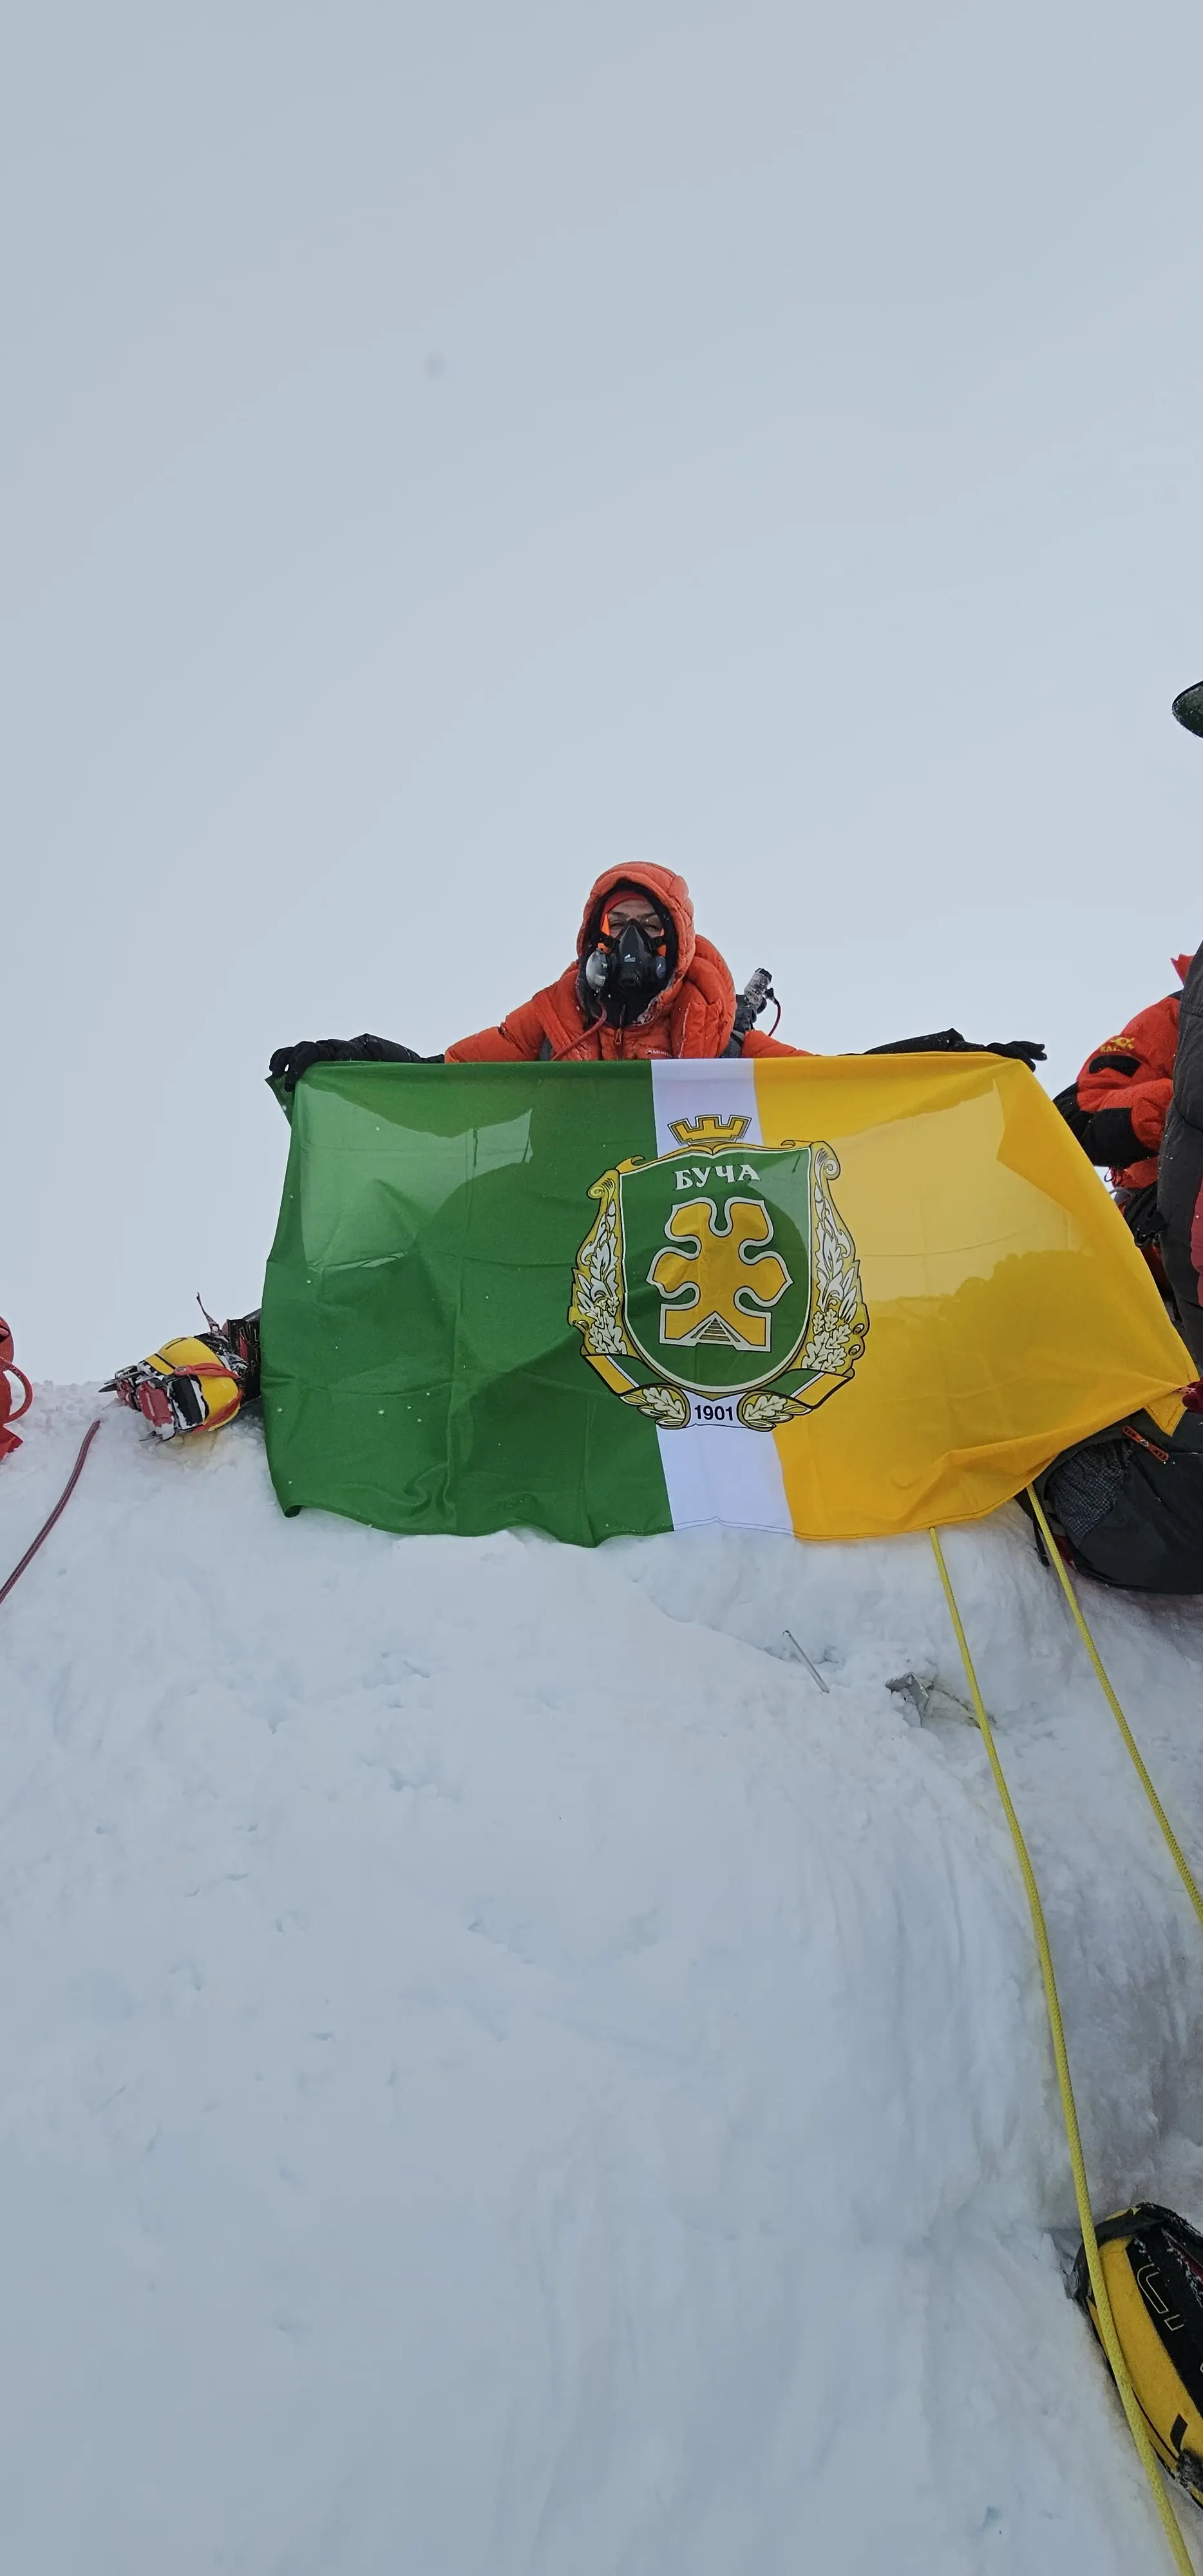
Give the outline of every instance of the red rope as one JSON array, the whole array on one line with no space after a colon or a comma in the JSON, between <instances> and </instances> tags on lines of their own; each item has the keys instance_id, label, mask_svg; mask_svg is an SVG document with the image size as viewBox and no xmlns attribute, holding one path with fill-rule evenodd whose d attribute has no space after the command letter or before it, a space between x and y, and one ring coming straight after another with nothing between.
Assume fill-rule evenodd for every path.
<instances>
[{"instance_id":1,"label":"red rope","mask_svg":"<svg viewBox=\"0 0 1203 2576\"><path fill-rule=\"evenodd\" d=\"M0 1374L18 1378L24 1391L24 1400L6 1417L12 1422L24 1417L30 1409L33 1399L33 1389L30 1381L23 1371L11 1360L0 1364Z\"/></svg>"},{"instance_id":2,"label":"red rope","mask_svg":"<svg viewBox=\"0 0 1203 2576\"><path fill-rule=\"evenodd\" d=\"M70 1498L82 1471L88 1452L102 1421L101 1415L92 1422L84 1438L68 1481L54 1508L19 1562L0 1589L0 1604L5 1600L57 1522Z\"/></svg>"}]
</instances>

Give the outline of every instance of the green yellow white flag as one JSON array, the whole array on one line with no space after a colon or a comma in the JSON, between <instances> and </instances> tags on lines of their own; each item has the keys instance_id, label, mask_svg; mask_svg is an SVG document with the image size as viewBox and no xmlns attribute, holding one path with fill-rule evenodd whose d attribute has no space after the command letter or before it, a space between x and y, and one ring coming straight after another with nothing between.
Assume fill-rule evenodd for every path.
<instances>
[{"instance_id":1,"label":"green yellow white flag","mask_svg":"<svg viewBox=\"0 0 1203 2576\"><path fill-rule=\"evenodd\" d=\"M1072 1442L1145 1404L1168 1424L1193 1367L1105 1190L1036 1080L1020 1065L984 1054L586 1065L317 1066L296 1089L285 1194L264 1296L264 1395L271 1474L284 1507L318 1504L393 1530L474 1533L530 1524L577 1542L706 1522L839 1538L905 1531L989 1512Z\"/></svg>"}]
</instances>

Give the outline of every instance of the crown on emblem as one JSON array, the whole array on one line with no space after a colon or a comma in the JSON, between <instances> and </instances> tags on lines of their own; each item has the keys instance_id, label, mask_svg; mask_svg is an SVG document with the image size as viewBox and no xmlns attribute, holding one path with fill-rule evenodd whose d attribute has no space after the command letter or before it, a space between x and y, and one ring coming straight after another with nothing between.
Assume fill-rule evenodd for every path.
<instances>
[{"instance_id":1,"label":"crown on emblem","mask_svg":"<svg viewBox=\"0 0 1203 2576\"><path fill-rule=\"evenodd\" d=\"M694 1119L670 1122L671 1132L682 1146L715 1147L736 1144L743 1138L750 1124L748 1116L734 1116L722 1119L710 1113Z\"/></svg>"}]
</instances>

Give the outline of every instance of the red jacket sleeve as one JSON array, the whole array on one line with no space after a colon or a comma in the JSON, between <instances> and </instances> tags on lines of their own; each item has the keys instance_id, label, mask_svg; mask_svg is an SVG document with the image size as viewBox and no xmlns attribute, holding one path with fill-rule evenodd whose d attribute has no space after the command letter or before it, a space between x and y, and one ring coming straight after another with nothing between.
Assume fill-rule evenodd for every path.
<instances>
[{"instance_id":1,"label":"red jacket sleeve","mask_svg":"<svg viewBox=\"0 0 1203 2576\"><path fill-rule=\"evenodd\" d=\"M742 1051L743 1058L760 1057L803 1057L811 1055L813 1051L795 1047L751 1028L745 1036Z\"/></svg>"},{"instance_id":2,"label":"red jacket sleeve","mask_svg":"<svg viewBox=\"0 0 1203 2576\"><path fill-rule=\"evenodd\" d=\"M1152 1156L1159 1150L1172 1091L1172 1075L1177 1033L1177 996L1164 999L1136 1015L1117 1036L1107 1040L1088 1060L1076 1082L1078 1105L1089 1116L1108 1109L1128 1112L1135 1140Z\"/></svg>"},{"instance_id":3,"label":"red jacket sleeve","mask_svg":"<svg viewBox=\"0 0 1203 2576\"><path fill-rule=\"evenodd\" d=\"M444 1051L447 1062L481 1062L532 1061L538 1058L545 1033L542 1020L532 1000L511 1012L501 1024L484 1029L455 1042Z\"/></svg>"}]
</instances>

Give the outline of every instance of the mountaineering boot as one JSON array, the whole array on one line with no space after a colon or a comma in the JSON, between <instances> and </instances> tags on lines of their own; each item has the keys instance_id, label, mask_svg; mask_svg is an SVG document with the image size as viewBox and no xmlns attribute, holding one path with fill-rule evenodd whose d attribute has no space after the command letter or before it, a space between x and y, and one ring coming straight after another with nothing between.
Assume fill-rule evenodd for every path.
<instances>
[{"instance_id":1,"label":"mountaineering boot","mask_svg":"<svg viewBox=\"0 0 1203 2576\"><path fill-rule=\"evenodd\" d=\"M1203 2504L1203 2236L1172 2210L1157 2204L1139 2203L1098 2223L1096 2237L1116 2331L1133 2389L1158 2456L1197 2505ZM1080 2245L1068 2283L1071 2296L1084 2308L1098 2334L1099 2325L1084 2247Z\"/></svg>"},{"instance_id":2,"label":"mountaineering boot","mask_svg":"<svg viewBox=\"0 0 1203 2576\"><path fill-rule=\"evenodd\" d=\"M215 1430L234 1418L244 1403L258 1396L260 1380L260 1319L257 1311L200 1334L172 1340L145 1359L118 1370L102 1391L116 1391L120 1401L141 1413L157 1437L169 1439L202 1429Z\"/></svg>"}]
</instances>

